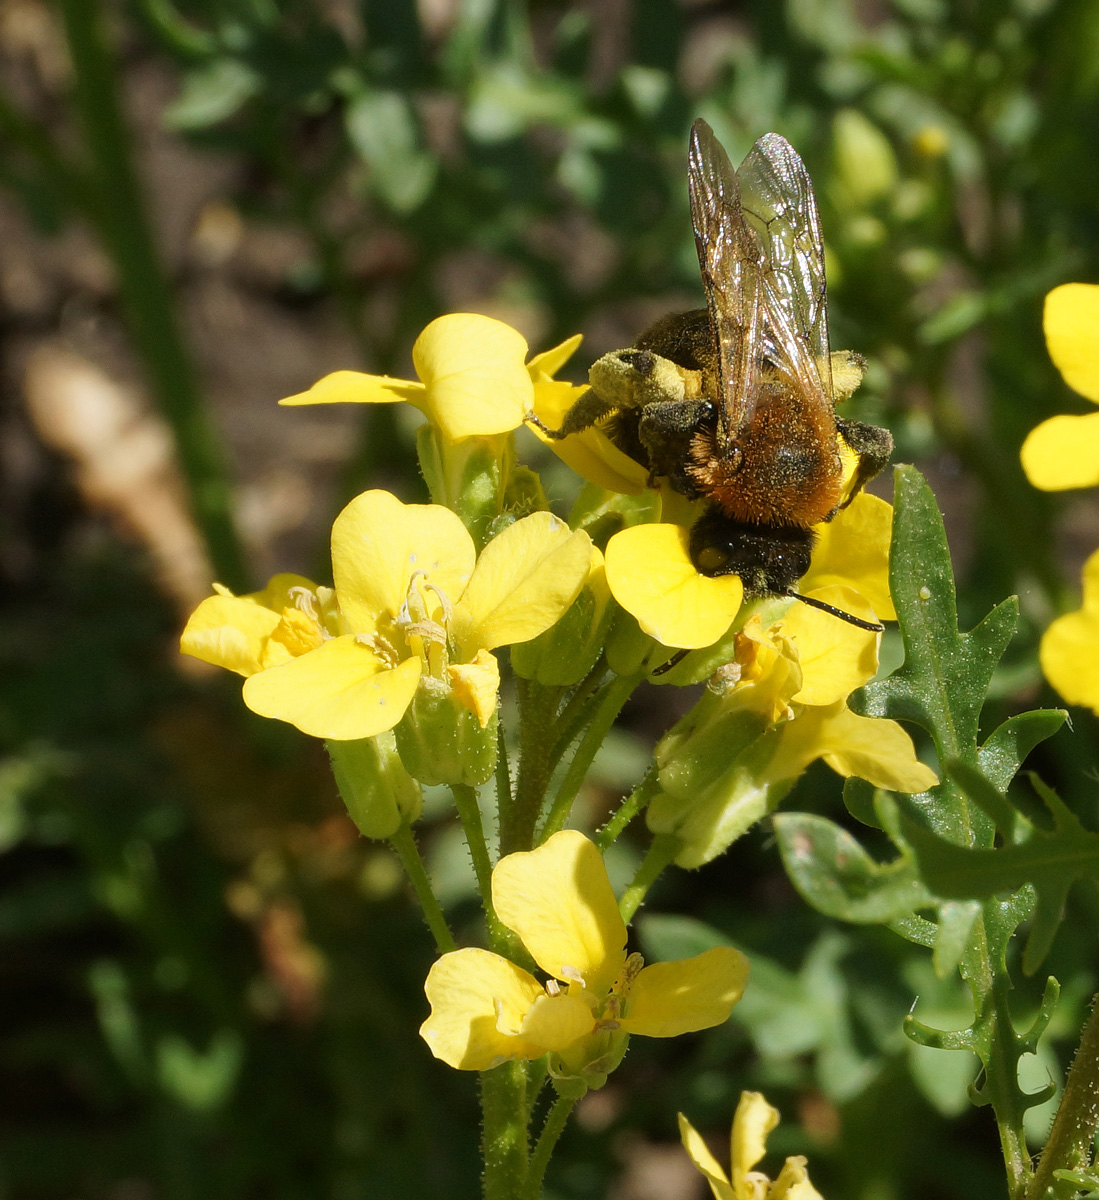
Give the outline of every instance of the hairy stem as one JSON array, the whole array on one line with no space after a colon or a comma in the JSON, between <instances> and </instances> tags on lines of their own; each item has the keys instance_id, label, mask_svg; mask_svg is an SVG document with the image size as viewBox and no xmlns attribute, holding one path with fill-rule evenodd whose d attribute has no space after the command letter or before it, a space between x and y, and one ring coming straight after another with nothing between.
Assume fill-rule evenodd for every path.
<instances>
[{"instance_id":1,"label":"hairy stem","mask_svg":"<svg viewBox=\"0 0 1099 1200\"><path fill-rule=\"evenodd\" d=\"M1091 1149L1099 1124L1099 993L1092 1000L1091 1011L1082 1031L1080 1044L1068 1074L1064 1090L1049 1136L1027 1195L1027 1200L1042 1200L1054 1180L1054 1171L1079 1169L1090 1164Z\"/></svg>"},{"instance_id":2,"label":"hairy stem","mask_svg":"<svg viewBox=\"0 0 1099 1200\"><path fill-rule=\"evenodd\" d=\"M406 824L401 826L389 840L397 853L420 903L426 923L441 954L457 949L456 944L450 932L441 908L432 888L410 827Z\"/></svg>"}]
</instances>

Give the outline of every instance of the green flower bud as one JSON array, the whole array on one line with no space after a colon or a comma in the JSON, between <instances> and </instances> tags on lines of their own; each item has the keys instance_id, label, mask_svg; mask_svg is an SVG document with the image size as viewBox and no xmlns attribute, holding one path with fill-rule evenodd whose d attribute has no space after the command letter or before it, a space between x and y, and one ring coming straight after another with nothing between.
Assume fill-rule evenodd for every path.
<instances>
[{"instance_id":1,"label":"green flower bud","mask_svg":"<svg viewBox=\"0 0 1099 1200\"><path fill-rule=\"evenodd\" d=\"M511 650L511 662L516 674L545 686L571 686L583 679L594 666L601 652L617 606L610 593L600 552L593 549L593 564L587 580L577 598L555 625L533 639L513 646Z\"/></svg>"},{"instance_id":2,"label":"green flower bud","mask_svg":"<svg viewBox=\"0 0 1099 1200\"><path fill-rule=\"evenodd\" d=\"M503 511L505 490L514 462L514 447L512 434L467 437L457 441L449 442L435 425L425 424L417 430L417 452L421 471L428 486L432 502L453 509L470 532L480 550L489 539L491 525Z\"/></svg>"},{"instance_id":3,"label":"green flower bud","mask_svg":"<svg viewBox=\"0 0 1099 1200\"><path fill-rule=\"evenodd\" d=\"M408 774L397 752L396 739L391 730L372 737L350 741L327 740L326 745L340 794L352 819L365 836L382 840L393 835L402 823L410 823L419 817L423 805L420 784Z\"/></svg>"},{"instance_id":4,"label":"green flower bud","mask_svg":"<svg viewBox=\"0 0 1099 1200\"><path fill-rule=\"evenodd\" d=\"M408 772L423 784L437 784L478 786L491 778L495 769L497 752L497 716L494 712L484 729L474 714L461 704L450 687L432 677L423 677L407 711L395 730L397 748Z\"/></svg>"},{"instance_id":5,"label":"green flower bud","mask_svg":"<svg viewBox=\"0 0 1099 1200\"><path fill-rule=\"evenodd\" d=\"M564 1051L550 1055L547 1067L556 1092L565 1098L582 1096L586 1091L601 1088L609 1075L620 1064L628 1046L629 1036L625 1031L616 1029L592 1033Z\"/></svg>"}]
</instances>

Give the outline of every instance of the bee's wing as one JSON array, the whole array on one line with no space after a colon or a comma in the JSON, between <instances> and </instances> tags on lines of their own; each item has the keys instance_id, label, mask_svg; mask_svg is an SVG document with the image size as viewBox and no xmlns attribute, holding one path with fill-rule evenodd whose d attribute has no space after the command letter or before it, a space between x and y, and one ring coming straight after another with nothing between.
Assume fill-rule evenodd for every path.
<instances>
[{"instance_id":1,"label":"bee's wing","mask_svg":"<svg viewBox=\"0 0 1099 1200\"><path fill-rule=\"evenodd\" d=\"M691 129L688 177L692 222L714 338L714 352L718 385L719 441L726 442L749 421L758 398L762 347L759 316L762 304L762 275L766 258L759 233L744 219L738 178L725 151L706 122L698 118Z\"/></svg>"},{"instance_id":2,"label":"bee's wing","mask_svg":"<svg viewBox=\"0 0 1099 1200\"><path fill-rule=\"evenodd\" d=\"M737 171L743 214L762 239L766 254L761 293L762 354L810 399L833 404L827 314L825 263L818 210L810 178L800 156L782 136L771 132L758 140Z\"/></svg>"}]
</instances>

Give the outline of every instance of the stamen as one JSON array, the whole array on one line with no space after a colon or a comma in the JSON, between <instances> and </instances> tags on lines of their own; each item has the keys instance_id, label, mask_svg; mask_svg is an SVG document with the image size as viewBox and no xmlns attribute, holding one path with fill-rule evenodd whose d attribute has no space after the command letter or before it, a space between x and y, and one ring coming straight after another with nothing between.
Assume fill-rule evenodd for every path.
<instances>
[{"instance_id":1,"label":"stamen","mask_svg":"<svg viewBox=\"0 0 1099 1200\"><path fill-rule=\"evenodd\" d=\"M431 583L425 580L424 589L433 592L439 601L443 611L443 620L445 625L449 626L452 621L454 609L446 594L440 589Z\"/></svg>"},{"instance_id":2,"label":"stamen","mask_svg":"<svg viewBox=\"0 0 1099 1200\"><path fill-rule=\"evenodd\" d=\"M577 969L567 965L561 967L561 976L568 980L579 984L585 986L585 979L581 972Z\"/></svg>"},{"instance_id":3,"label":"stamen","mask_svg":"<svg viewBox=\"0 0 1099 1200\"><path fill-rule=\"evenodd\" d=\"M320 621L316 608L316 597L312 590L299 585L289 588L288 595L295 607L307 615L319 625Z\"/></svg>"},{"instance_id":4,"label":"stamen","mask_svg":"<svg viewBox=\"0 0 1099 1200\"><path fill-rule=\"evenodd\" d=\"M427 619L415 622L411 622L403 626L404 633L407 640L414 636L419 636L425 641L446 646L446 633L444 628L436 622Z\"/></svg>"},{"instance_id":5,"label":"stamen","mask_svg":"<svg viewBox=\"0 0 1099 1200\"><path fill-rule=\"evenodd\" d=\"M552 978L546 981L545 988L546 993L550 996L557 996L561 994L560 985L557 980Z\"/></svg>"}]
</instances>

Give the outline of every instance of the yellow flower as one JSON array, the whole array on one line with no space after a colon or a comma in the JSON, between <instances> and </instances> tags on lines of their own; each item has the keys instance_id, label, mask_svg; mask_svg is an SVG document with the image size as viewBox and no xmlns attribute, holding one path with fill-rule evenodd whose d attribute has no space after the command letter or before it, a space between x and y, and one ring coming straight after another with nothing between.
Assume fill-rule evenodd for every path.
<instances>
[{"instance_id":1,"label":"yellow flower","mask_svg":"<svg viewBox=\"0 0 1099 1200\"><path fill-rule=\"evenodd\" d=\"M536 513L509 526L477 556L472 539L455 513L436 505L405 505L385 491L369 491L353 499L335 521L332 533L333 589L317 588L292 576L278 576L262 594L234 598L223 590L196 609L180 640L184 652L246 674L244 701L257 714L286 720L308 734L335 740L357 740L395 727L421 685L447 689L486 726L495 708L500 673L492 649L532 638L551 626L573 602L589 572L591 546L587 534L572 532L550 513Z\"/></svg>"},{"instance_id":2,"label":"yellow flower","mask_svg":"<svg viewBox=\"0 0 1099 1200\"><path fill-rule=\"evenodd\" d=\"M341 369L324 377L305 392L283 399L283 405L411 402L450 442L477 435L485 436L509 432L521 425L541 389L569 388L567 384L554 384L551 377L577 349L579 335L526 363L527 342L517 331L500 321L477 314L451 314L433 320L418 337L411 352L418 380L412 381Z\"/></svg>"},{"instance_id":3,"label":"yellow flower","mask_svg":"<svg viewBox=\"0 0 1099 1200\"><path fill-rule=\"evenodd\" d=\"M555 1054L555 1074L594 1077L616 1066L630 1033L666 1038L724 1023L742 993L748 977L748 960L734 948L716 947L690 959L641 967L640 956L626 954L626 931L598 849L578 831L559 831L536 850L508 855L497 864L492 877L492 900L499 919L518 936L548 980L545 984L507 959L482 949L466 948L443 955L431 968L425 986L432 1012L419 1031L436 1057L459 1069L484 1070L506 1061Z\"/></svg>"},{"instance_id":4,"label":"yellow flower","mask_svg":"<svg viewBox=\"0 0 1099 1200\"><path fill-rule=\"evenodd\" d=\"M780 1121L779 1113L760 1093L744 1091L741 1095L733 1121L731 1133L730 1173L728 1177L701 1137L682 1113L678 1117L682 1143L693 1162L709 1183L714 1200L823 1200L809 1180L806 1157L789 1156L775 1181L752 1169L764 1158L767 1138Z\"/></svg>"},{"instance_id":5,"label":"yellow flower","mask_svg":"<svg viewBox=\"0 0 1099 1200\"><path fill-rule=\"evenodd\" d=\"M782 619L766 627L757 613L737 636L735 660L717 672L701 701L658 742L655 755L660 791L647 806L646 821L653 833L674 835L683 845L675 860L682 867L696 867L713 859L758 820L775 809L807 766L820 757L840 775L862 777L878 787L904 792L920 792L939 782L934 772L918 760L909 734L894 720L860 716L846 706L850 693L870 680L877 671L879 636L804 605L794 604ZM874 615L868 603L853 589L833 585L818 589L821 599L860 617Z\"/></svg>"},{"instance_id":6,"label":"yellow flower","mask_svg":"<svg viewBox=\"0 0 1099 1200\"><path fill-rule=\"evenodd\" d=\"M1099 715L1099 550L1088 558L1083 570L1083 603L1081 608L1055 619L1042 637L1039 657L1044 676L1068 703L1088 707Z\"/></svg>"},{"instance_id":7,"label":"yellow flower","mask_svg":"<svg viewBox=\"0 0 1099 1200\"><path fill-rule=\"evenodd\" d=\"M1054 288L1045 298L1044 327L1048 351L1069 387L1099 405L1099 285L1071 283ZM1051 491L1099 485L1099 412L1084 415L1060 415L1044 421L1027 436L1021 451L1023 467L1032 486Z\"/></svg>"},{"instance_id":8,"label":"yellow flower","mask_svg":"<svg viewBox=\"0 0 1099 1200\"><path fill-rule=\"evenodd\" d=\"M741 606L744 591L738 576L707 577L698 572L689 556L689 531L684 524L655 523L630 527L612 536L606 548L607 581L617 602L637 619L642 630L666 646L695 649L711 645L728 629ZM800 593L823 600L827 589L838 585L856 590L870 605L869 619L896 619L888 587L888 560L893 509L886 501L861 492L848 507L840 511L831 522L816 526L817 542L809 572L800 582Z\"/></svg>"},{"instance_id":9,"label":"yellow flower","mask_svg":"<svg viewBox=\"0 0 1099 1200\"><path fill-rule=\"evenodd\" d=\"M1047 680L1067 702L1088 707L1099 714L1099 551L1089 558L1083 570L1083 607L1055 619L1042 637L1039 659ZM1055 288L1045 297L1044 326L1049 354L1070 388L1099 404L1099 285L1072 283ZM1033 429L1021 449L1022 464L1032 485L1048 491L1099 485L1099 412L1080 416L1062 415L1051 418Z\"/></svg>"}]
</instances>

